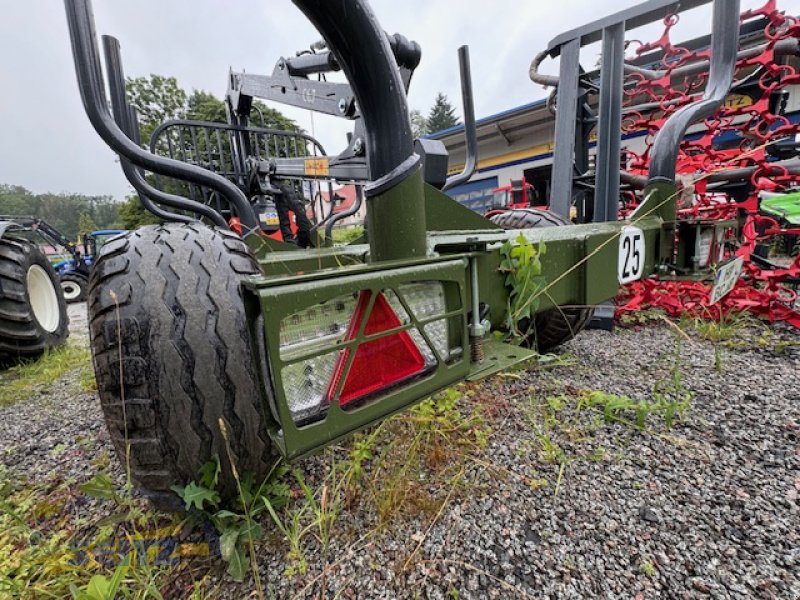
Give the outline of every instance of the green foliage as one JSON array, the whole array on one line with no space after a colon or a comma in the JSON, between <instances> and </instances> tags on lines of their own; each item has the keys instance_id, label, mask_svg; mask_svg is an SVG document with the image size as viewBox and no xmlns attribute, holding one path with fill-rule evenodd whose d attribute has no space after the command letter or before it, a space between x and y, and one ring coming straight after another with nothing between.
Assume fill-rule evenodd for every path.
<instances>
[{"instance_id":1,"label":"green foliage","mask_svg":"<svg viewBox=\"0 0 800 600\"><path fill-rule=\"evenodd\" d=\"M74 600L115 600L122 584L124 578L130 567L130 557L126 556L120 563L110 578L100 575L96 575L92 577L85 590L80 590L74 585L70 585L70 590Z\"/></svg>"},{"instance_id":2,"label":"green foliage","mask_svg":"<svg viewBox=\"0 0 800 600\"><path fill-rule=\"evenodd\" d=\"M73 483L55 480L34 484L13 477L0 465L0 598L70 598L82 600L108 600L119 598L136 600L163 599L158 587L161 578L168 570L153 566L142 549L144 538L135 532L137 525L145 527L155 524L156 515L142 511L130 497L123 498L116 493L109 477L97 477L84 487L102 498L115 498L115 508L123 510L97 522L84 517L86 499ZM127 544L127 550L119 556L120 540Z\"/></svg>"},{"instance_id":3,"label":"green foliage","mask_svg":"<svg viewBox=\"0 0 800 600\"><path fill-rule=\"evenodd\" d=\"M146 143L156 127L167 120L182 118L186 115L187 101L187 93L179 86L176 77L167 77L151 73L150 77L126 78L127 101L137 109L140 126L141 138Z\"/></svg>"},{"instance_id":4,"label":"green foliage","mask_svg":"<svg viewBox=\"0 0 800 600\"><path fill-rule=\"evenodd\" d=\"M81 348L73 344L66 344L58 348L48 350L36 360L20 364L4 371L0 372L0 406L13 404L18 400L29 397L36 391L46 391L57 380L67 373L77 369L89 369L91 357L88 349Z\"/></svg>"},{"instance_id":5,"label":"green foliage","mask_svg":"<svg viewBox=\"0 0 800 600\"><path fill-rule=\"evenodd\" d=\"M290 493L287 485L279 480L288 471L283 467L276 467L268 478L257 484L251 474L247 473L240 479L240 494L238 498L224 503L216 490L221 469L219 458L216 456L199 470L199 482L193 481L185 486L176 486L172 488L182 499L187 510L194 510L196 514L204 516L214 525L220 535L220 552L223 559L228 565L228 573L237 581L242 581L249 570L250 562L247 551L247 546L263 536L263 528L256 520L264 511L284 506L288 501Z\"/></svg>"},{"instance_id":6,"label":"green foliage","mask_svg":"<svg viewBox=\"0 0 800 600\"><path fill-rule=\"evenodd\" d=\"M42 218L69 238L74 241L83 228L81 223L88 224L90 220L94 224L94 228L114 228L118 217L117 213L118 205L110 196L88 196L77 194L54 194L50 193L36 194L20 186L0 184L0 214L9 215L28 215Z\"/></svg>"},{"instance_id":7,"label":"green foliage","mask_svg":"<svg viewBox=\"0 0 800 600\"><path fill-rule=\"evenodd\" d=\"M577 461L602 462L614 453L604 445L598 445L595 432L610 423L644 434L667 436L661 429L671 430L690 409L695 394L687 389L682 378L682 337L676 337L676 346L669 375L654 384L649 398L637 399L597 390L577 390L567 387L568 393L537 394L531 397L526 415L535 437L535 447L543 463L551 465L555 481L554 494L558 492L570 465ZM540 488L543 480L537 477L531 480L531 487Z\"/></svg>"},{"instance_id":8,"label":"green foliage","mask_svg":"<svg viewBox=\"0 0 800 600\"><path fill-rule=\"evenodd\" d=\"M458 118L456 116L455 109L448 100L446 95L440 92L437 96L426 120L426 126L427 132L432 133L438 132L455 126L459 124Z\"/></svg>"},{"instance_id":9,"label":"green foliage","mask_svg":"<svg viewBox=\"0 0 800 600\"><path fill-rule=\"evenodd\" d=\"M537 249L522 233L514 242L509 241L503 244L500 250L502 258L499 270L506 274L505 285L512 291L509 295L506 316L506 328L514 338L524 338L531 334L532 318L539 306L539 298L545 285L540 258L546 253L546 246L542 241ZM524 320L529 324L525 331L519 330L520 324Z\"/></svg>"},{"instance_id":10,"label":"green foliage","mask_svg":"<svg viewBox=\"0 0 800 600\"><path fill-rule=\"evenodd\" d=\"M146 225L161 223L161 220L151 213L144 209L138 196L129 196L124 202L119 205L119 224L121 229L133 230Z\"/></svg>"},{"instance_id":11,"label":"green foliage","mask_svg":"<svg viewBox=\"0 0 800 600\"><path fill-rule=\"evenodd\" d=\"M360 226L348 227L340 227L334 228L332 234L334 242L333 243L347 245L360 238L364 235L364 227L359 225Z\"/></svg>"},{"instance_id":12,"label":"green foliage","mask_svg":"<svg viewBox=\"0 0 800 600\"><path fill-rule=\"evenodd\" d=\"M641 573L650 578L653 579L657 577L657 570L652 560L646 560L641 563L639 569Z\"/></svg>"},{"instance_id":13,"label":"green foliage","mask_svg":"<svg viewBox=\"0 0 800 600\"><path fill-rule=\"evenodd\" d=\"M90 497L101 499L110 500L119 503L122 499L117 493L113 481L109 475L100 471L91 479L79 486L80 491Z\"/></svg>"},{"instance_id":14,"label":"green foliage","mask_svg":"<svg viewBox=\"0 0 800 600\"><path fill-rule=\"evenodd\" d=\"M410 111L409 116L412 128L412 133L415 138L420 138L430 133L427 120L418 109L414 109Z\"/></svg>"},{"instance_id":15,"label":"green foliage","mask_svg":"<svg viewBox=\"0 0 800 600\"><path fill-rule=\"evenodd\" d=\"M95 221L89 213L84 212L79 215L78 231L78 235L81 237L88 233L98 230L99 228Z\"/></svg>"}]
</instances>

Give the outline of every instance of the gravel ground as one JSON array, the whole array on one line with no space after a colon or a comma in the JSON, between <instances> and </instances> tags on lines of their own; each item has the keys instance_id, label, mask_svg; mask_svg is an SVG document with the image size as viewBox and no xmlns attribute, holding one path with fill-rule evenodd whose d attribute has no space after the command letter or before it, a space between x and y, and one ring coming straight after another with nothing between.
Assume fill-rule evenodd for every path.
<instances>
[{"instance_id":1,"label":"gravel ground","mask_svg":"<svg viewBox=\"0 0 800 600\"><path fill-rule=\"evenodd\" d=\"M682 385L696 394L686 417L668 431L658 415L650 416L646 432L624 424L598 424L590 412L567 407L560 413L570 424L549 432L562 453L556 462L544 459L541 432L530 419L532 398L579 395L580 390L594 390L641 399L653 398L653 383L673 376L677 332L663 324L614 332L587 331L564 348L574 359L549 369L533 368L471 386L471 402L485 403L494 430L482 455L466 463L463 487L441 490L434 510L408 515L378 529L374 507L363 501L343 510L337 519L325 560L313 542L305 545L308 572L303 576L284 577L289 547L273 527L258 549L259 570L270 597L414 598L800 598L800 353L798 332L779 328L763 350L756 341L761 333L751 329L737 336L745 347L722 350L721 373L714 369L714 345L695 337L683 342ZM86 479L96 471L89 461L111 450L96 398L91 394L76 395L69 378L55 383L52 392L0 410L0 463L35 479L51 477ZM252 592L254 582L233 583L218 565L209 570L221 597L239 599ZM322 481L330 468L330 453L300 463L309 483ZM74 337L85 342L83 307L72 307ZM75 449L55 454L60 443ZM332 454L345 457L346 448Z\"/></svg>"}]
</instances>

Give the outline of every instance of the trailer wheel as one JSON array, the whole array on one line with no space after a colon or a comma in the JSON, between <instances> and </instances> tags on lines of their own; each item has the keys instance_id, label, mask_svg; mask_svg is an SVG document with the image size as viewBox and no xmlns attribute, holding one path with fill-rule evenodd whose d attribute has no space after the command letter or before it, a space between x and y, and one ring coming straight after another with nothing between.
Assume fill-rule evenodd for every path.
<instances>
[{"instance_id":1,"label":"trailer wheel","mask_svg":"<svg viewBox=\"0 0 800 600\"><path fill-rule=\"evenodd\" d=\"M225 421L234 462L239 473L251 472L258 479L266 476L273 463L272 449L266 430L265 405L256 379L240 288L241 278L260 273L260 268L241 239L230 233L196 224L169 224L145 227L109 241L101 251L91 273L89 292L90 337L99 395L109 433L122 464L129 464L134 483L161 506L169 505L171 486L197 479L200 468L217 456L222 467L218 490L224 496L232 496L236 489L219 420Z\"/></svg>"},{"instance_id":2,"label":"trailer wheel","mask_svg":"<svg viewBox=\"0 0 800 600\"><path fill-rule=\"evenodd\" d=\"M68 303L76 303L86 300L88 281L87 277L77 272L72 272L64 274L60 278L60 282L65 301Z\"/></svg>"},{"instance_id":3,"label":"trailer wheel","mask_svg":"<svg viewBox=\"0 0 800 600\"><path fill-rule=\"evenodd\" d=\"M593 312L590 308L557 307L535 315L532 329L527 319L519 323L520 332L531 330L532 334L525 339L524 343L530 347L535 348L540 352L546 352L568 341L585 328L592 316ZM510 210L493 216L489 220L504 229L510 230L562 226L569 225L569 221L555 214L548 211L527 208Z\"/></svg>"},{"instance_id":4,"label":"trailer wheel","mask_svg":"<svg viewBox=\"0 0 800 600\"><path fill-rule=\"evenodd\" d=\"M0 360L4 365L28 358L35 358L48 349L62 344L68 336L68 321L65 302L60 290L57 274L41 250L29 242L9 237L0 238Z\"/></svg>"}]
</instances>

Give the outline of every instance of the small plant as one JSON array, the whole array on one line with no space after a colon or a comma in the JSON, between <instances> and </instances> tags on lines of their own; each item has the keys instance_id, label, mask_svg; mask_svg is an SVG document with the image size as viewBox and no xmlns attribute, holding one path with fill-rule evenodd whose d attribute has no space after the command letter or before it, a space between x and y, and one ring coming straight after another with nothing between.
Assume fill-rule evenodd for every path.
<instances>
[{"instance_id":1,"label":"small plant","mask_svg":"<svg viewBox=\"0 0 800 600\"><path fill-rule=\"evenodd\" d=\"M255 519L269 507L281 507L288 502L290 496L289 487L279 480L288 470L284 467L276 465L269 477L262 482L256 483L251 473L245 473L239 480L239 497L224 505L217 491L221 469L219 457L215 457L201 468L198 481L191 481L185 486L174 486L173 489L183 501L187 512L205 517L214 525L220 536L220 553L224 561L228 562L228 573L237 581L242 581L250 566L250 559L247 554L248 545L254 540L263 537L263 529Z\"/></svg>"},{"instance_id":2,"label":"small plant","mask_svg":"<svg viewBox=\"0 0 800 600\"><path fill-rule=\"evenodd\" d=\"M119 564L110 578L100 575L93 576L84 590L81 590L74 585L70 585L70 590L73 600L114 600L121 588L124 578L130 567L130 559L127 555Z\"/></svg>"},{"instance_id":3,"label":"small plant","mask_svg":"<svg viewBox=\"0 0 800 600\"><path fill-rule=\"evenodd\" d=\"M654 564L651 560L646 560L641 563L639 568L640 572L649 578L652 579L656 578L657 574L657 570Z\"/></svg>"},{"instance_id":4,"label":"small plant","mask_svg":"<svg viewBox=\"0 0 800 600\"><path fill-rule=\"evenodd\" d=\"M360 225L358 225L351 227L338 227L333 229L332 236L335 244L349 244L363 236L364 232L364 227Z\"/></svg>"},{"instance_id":5,"label":"small plant","mask_svg":"<svg viewBox=\"0 0 800 600\"><path fill-rule=\"evenodd\" d=\"M536 312L540 303L539 298L544 288L544 279L542 275L541 256L546 255L546 246L542 241L537 248L521 233L514 242L509 241L504 243L500 250L502 258L499 270L506 274L505 285L512 291L509 295L506 317L506 327L513 338L524 338L530 335L533 321L532 317ZM519 331L521 321L529 324L526 331Z\"/></svg>"}]
</instances>

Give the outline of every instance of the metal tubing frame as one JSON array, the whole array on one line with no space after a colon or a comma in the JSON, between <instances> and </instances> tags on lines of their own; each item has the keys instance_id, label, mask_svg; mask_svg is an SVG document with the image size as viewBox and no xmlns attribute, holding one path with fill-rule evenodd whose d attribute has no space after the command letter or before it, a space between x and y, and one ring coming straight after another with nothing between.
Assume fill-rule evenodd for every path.
<instances>
[{"instance_id":1,"label":"metal tubing frame","mask_svg":"<svg viewBox=\"0 0 800 600\"><path fill-rule=\"evenodd\" d=\"M402 79L388 39L369 6L362 0L293 0L324 38L351 84L365 123L367 156L370 176L373 183L367 186L369 236L372 259L378 261L424 256L427 251L423 184L419 157L414 153L412 133ZM397 216L402 211L402 223L398 223ZM399 187L403 188L403 194L394 193Z\"/></svg>"},{"instance_id":2,"label":"metal tubing frame","mask_svg":"<svg viewBox=\"0 0 800 600\"><path fill-rule=\"evenodd\" d=\"M596 157L596 171L593 220L597 222L605 222L617 220L620 185L620 160L623 94L625 39L625 23L618 23L603 29L602 40L602 65L600 87L600 99L598 125L598 137Z\"/></svg>"},{"instance_id":3,"label":"metal tubing frame","mask_svg":"<svg viewBox=\"0 0 800 600\"><path fill-rule=\"evenodd\" d=\"M477 165L478 142L477 137L477 129L475 117L473 89L472 84L469 49L466 45L460 47L458 51L462 94L462 102L464 110L464 122L466 141L466 159L464 168L462 172L447 179L442 189L443 192L467 182L475 172Z\"/></svg>"},{"instance_id":4,"label":"metal tubing frame","mask_svg":"<svg viewBox=\"0 0 800 600\"><path fill-rule=\"evenodd\" d=\"M100 137L116 152L137 166L153 172L168 176L195 181L212 188L226 198L240 219L244 230L248 233L259 229L255 215L244 194L230 182L204 169L178 161L154 156L141 149L121 130L108 111L91 7L91 0L64 0L79 90L87 116Z\"/></svg>"},{"instance_id":5,"label":"metal tubing frame","mask_svg":"<svg viewBox=\"0 0 800 600\"><path fill-rule=\"evenodd\" d=\"M154 203L152 198L166 205L176 209L198 213L206 217L219 227L228 228L227 223L221 214L207 206L176 195L166 193L150 185L137 167L123 156L120 156L120 163L126 178L136 190L145 209L162 219L186 223L196 221L194 218L184 215L163 210ZM119 42L115 37L102 35L104 54L108 75L109 90L114 118L121 131L131 139L138 147L141 143L137 118L135 109L127 103L124 75Z\"/></svg>"},{"instance_id":6,"label":"metal tubing frame","mask_svg":"<svg viewBox=\"0 0 800 600\"><path fill-rule=\"evenodd\" d=\"M580 41L575 39L566 43L561 47L560 82L558 89L558 109L556 115L555 135L554 142L555 146L552 173L552 193L549 207L552 212L565 218L569 217L572 197L575 157L580 71Z\"/></svg>"},{"instance_id":7,"label":"metal tubing frame","mask_svg":"<svg viewBox=\"0 0 800 600\"><path fill-rule=\"evenodd\" d=\"M723 104L730 90L736 68L738 52L738 36L729 35L733 31L739 32L740 8L740 0L714 0L712 23L711 61L709 76L703 100L687 105L674 114L657 134L652 147L650 168L648 177L649 183L662 182L674 183L677 159L681 143L689 127L694 123L713 115Z\"/></svg>"}]
</instances>

